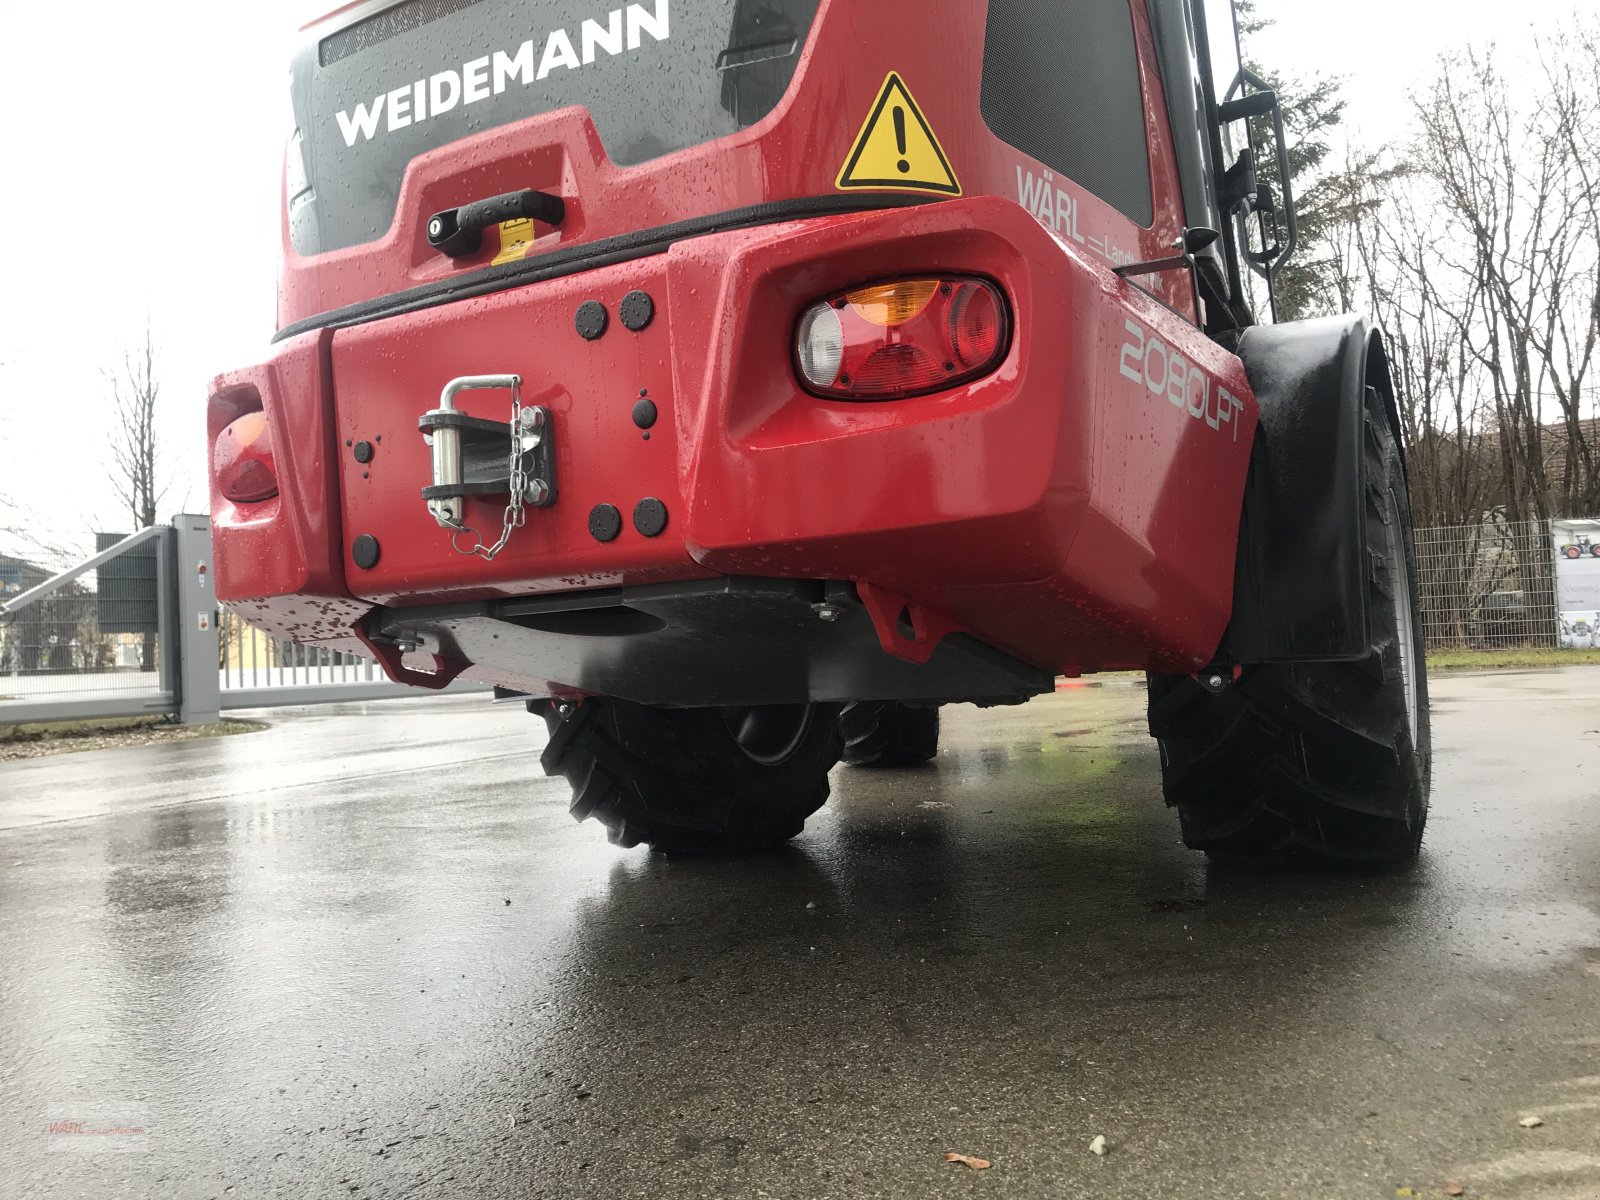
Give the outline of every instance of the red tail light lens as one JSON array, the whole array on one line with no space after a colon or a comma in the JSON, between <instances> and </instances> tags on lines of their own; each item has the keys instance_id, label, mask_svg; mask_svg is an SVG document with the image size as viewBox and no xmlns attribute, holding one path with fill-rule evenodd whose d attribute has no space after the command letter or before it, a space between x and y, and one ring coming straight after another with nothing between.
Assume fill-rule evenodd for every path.
<instances>
[{"instance_id":1,"label":"red tail light lens","mask_svg":"<svg viewBox=\"0 0 1600 1200\"><path fill-rule=\"evenodd\" d=\"M219 434L213 449L213 472L219 489L226 498L235 503L257 503L270 499L278 494L270 430L263 412L255 411L239 416Z\"/></svg>"},{"instance_id":2,"label":"red tail light lens","mask_svg":"<svg viewBox=\"0 0 1600 1200\"><path fill-rule=\"evenodd\" d=\"M975 278L950 277L897 280L869 285L816 304L803 314L796 331L796 367L808 390L824 397L864 401L901 399L956 387L995 369L1008 349L1009 321L1005 300L994 284Z\"/></svg>"}]
</instances>

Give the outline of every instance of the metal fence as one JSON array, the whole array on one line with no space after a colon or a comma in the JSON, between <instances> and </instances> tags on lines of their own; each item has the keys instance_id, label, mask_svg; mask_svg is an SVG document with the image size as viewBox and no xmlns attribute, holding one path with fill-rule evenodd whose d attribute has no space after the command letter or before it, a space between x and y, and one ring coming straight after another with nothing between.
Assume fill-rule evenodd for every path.
<instances>
[{"instance_id":1,"label":"metal fence","mask_svg":"<svg viewBox=\"0 0 1600 1200\"><path fill-rule=\"evenodd\" d=\"M101 589L97 572L88 572L30 607L0 616L0 695L28 694L62 696L112 690L127 692L158 690L161 642L157 628L138 629L137 604ZM70 568L78 561L56 552L19 557L0 556L0 597L19 594ZM132 552L143 561L145 546Z\"/></svg>"},{"instance_id":2,"label":"metal fence","mask_svg":"<svg viewBox=\"0 0 1600 1200\"><path fill-rule=\"evenodd\" d=\"M164 613L156 597L169 581L170 565L164 554L163 530L155 529L133 538L101 534L97 554L81 561L55 551L0 556L0 704L0 712L59 708L79 710L90 716L113 707L129 714L170 709L174 698L173 667L169 650L171 613Z\"/></svg>"},{"instance_id":3,"label":"metal fence","mask_svg":"<svg viewBox=\"0 0 1600 1200\"><path fill-rule=\"evenodd\" d=\"M1556 647L1559 639L1555 586L1555 550L1549 523L1492 521L1477 525L1417 529L1416 535L1423 634L1430 649L1484 649L1514 647Z\"/></svg>"},{"instance_id":4,"label":"metal fence","mask_svg":"<svg viewBox=\"0 0 1600 1200\"><path fill-rule=\"evenodd\" d=\"M98 553L76 563L60 554L0 555L0 724L166 713L194 722L212 721L223 710L321 702L375 700L418 694L415 689L391 683L375 663L360 655L301 646L265 635L218 606L210 587L210 537L206 517L185 516L133 536L98 535ZM481 685L459 684L451 691L489 691Z\"/></svg>"},{"instance_id":5,"label":"metal fence","mask_svg":"<svg viewBox=\"0 0 1600 1200\"><path fill-rule=\"evenodd\" d=\"M276 687L311 687L334 684L383 683L386 677L374 661L364 656L302 645L269 636L224 608L219 621L220 683L225 699L230 692Z\"/></svg>"},{"instance_id":6,"label":"metal fence","mask_svg":"<svg viewBox=\"0 0 1600 1200\"><path fill-rule=\"evenodd\" d=\"M210 719L222 709L335 700L361 700L415 694L387 681L376 664L360 655L301 646L267 636L216 605L206 589L210 535L204 518L187 517L127 539L100 534L98 554L75 563L58 554L0 555L0 723L165 712ZM1423 632L1429 649L1552 647L1559 645L1554 544L1550 523L1491 521L1473 526L1424 528L1416 531Z\"/></svg>"}]
</instances>

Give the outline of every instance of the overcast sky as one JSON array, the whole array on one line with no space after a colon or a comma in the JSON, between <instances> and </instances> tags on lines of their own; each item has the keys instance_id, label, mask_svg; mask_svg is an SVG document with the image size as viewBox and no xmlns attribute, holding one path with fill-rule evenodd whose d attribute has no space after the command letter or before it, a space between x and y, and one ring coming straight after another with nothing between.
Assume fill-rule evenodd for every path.
<instances>
[{"instance_id":1,"label":"overcast sky","mask_svg":"<svg viewBox=\"0 0 1600 1200\"><path fill-rule=\"evenodd\" d=\"M110 391L103 375L150 325L160 355L163 409L162 445L172 486L162 510L205 511L204 395L212 374L262 358L274 326L282 141L288 129L287 64L296 29L316 0L262 2L82 0L68 7L29 0L0 0L0 70L10 100L0 221L7 243L0 353L0 493L22 504L41 528L89 545L89 529L123 529L128 523L106 478ZM1436 54L1475 39L1515 42L1596 0L1343 0L1338 5L1295 0L1258 0L1261 13L1278 21L1255 48L1258 58L1287 73L1347 75L1351 122L1369 143L1402 135L1407 91L1427 77Z\"/></svg>"}]
</instances>

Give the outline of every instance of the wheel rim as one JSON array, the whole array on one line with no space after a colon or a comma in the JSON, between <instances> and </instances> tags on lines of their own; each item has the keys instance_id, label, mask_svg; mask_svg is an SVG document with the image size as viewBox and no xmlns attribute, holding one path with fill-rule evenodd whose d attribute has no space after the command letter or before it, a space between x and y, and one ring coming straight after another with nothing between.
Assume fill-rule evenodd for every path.
<instances>
[{"instance_id":1,"label":"wheel rim","mask_svg":"<svg viewBox=\"0 0 1600 1200\"><path fill-rule=\"evenodd\" d=\"M1411 594L1410 564L1407 558L1401 515L1402 509L1394 493L1390 490L1388 519L1386 526L1392 588L1397 611L1397 647L1404 686L1408 732L1415 747L1420 714L1416 676L1418 658L1416 632Z\"/></svg>"},{"instance_id":2,"label":"wheel rim","mask_svg":"<svg viewBox=\"0 0 1600 1200\"><path fill-rule=\"evenodd\" d=\"M814 705L774 705L729 707L722 710L724 723L736 743L748 758L761 765L778 765L790 758L804 741L812 723Z\"/></svg>"}]
</instances>

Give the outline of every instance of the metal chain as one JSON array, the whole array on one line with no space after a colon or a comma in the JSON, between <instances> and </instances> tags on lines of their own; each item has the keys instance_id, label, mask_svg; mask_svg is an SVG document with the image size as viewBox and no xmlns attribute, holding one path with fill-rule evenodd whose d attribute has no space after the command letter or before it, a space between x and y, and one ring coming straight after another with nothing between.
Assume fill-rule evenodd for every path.
<instances>
[{"instance_id":1,"label":"metal chain","mask_svg":"<svg viewBox=\"0 0 1600 1200\"><path fill-rule=\"evenodd\" d=\"M521 380L519 375L512 389L510 433L509 483L510 491L509 501L503 513L502 530L498 540L491 546L486 546L477 530L464 524L454 526L455 531L451 536L452 547L460 554L476 556L490 562L505 549L514 531L524 526L526 521L525 503L528 484L528 475L523 465L522 422ZM459 543L463 535L470 535L476 543L469 549Z\"/></svg>"}]
</instances>

